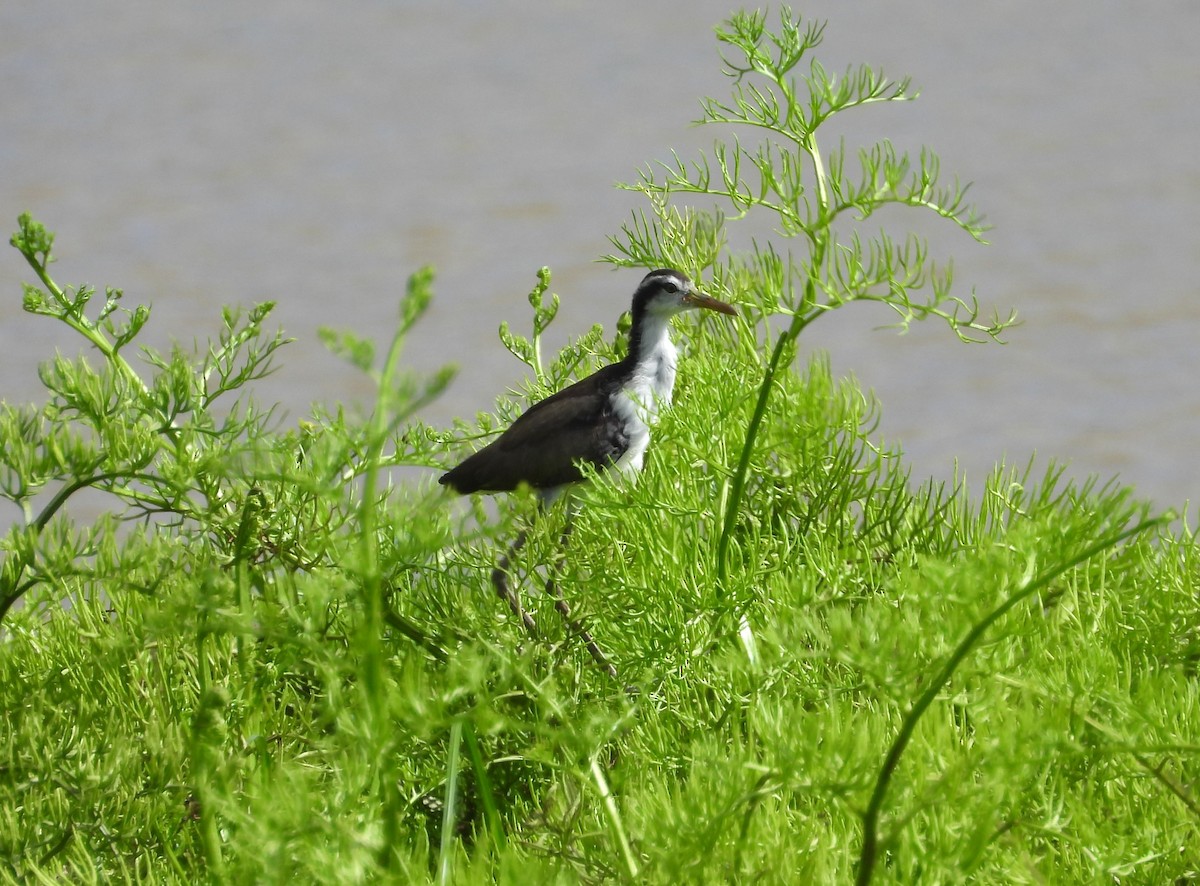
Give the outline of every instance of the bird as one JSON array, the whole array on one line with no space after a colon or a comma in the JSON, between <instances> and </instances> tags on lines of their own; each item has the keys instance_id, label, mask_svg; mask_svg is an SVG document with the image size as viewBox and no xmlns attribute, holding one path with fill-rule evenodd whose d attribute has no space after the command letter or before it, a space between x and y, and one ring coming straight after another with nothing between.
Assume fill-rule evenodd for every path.
<instances>
[{"instance_id":1,"label":"bird","mask_svg":"<svg viewBox=\"0 0 1200 886\"><path fill-rule=\"evenodd\" d=\"M461 494L506 492L525 484L536 491L544 507L585 477L584 464L597 471L615 470L625 474L640 472L650 440L651 426L660 408L669 406L676 376L677 351L669 335L669 321L677 314L692 309L705 309L735 316L737 309L700 291L686 273L674 269L664 268L650 271L639 284L632 299L628 355L529 407L499 437L442 475L437 482Z\"/></svg>"},{"instance_id":2,"label":"bird","mask_svg":"<svg viewBox=\"0 0 1200 886\"><path fill-rule=\"evenodd\" d=\"M585 465L596 471L640 472L650 440L651 425L659 409L670 404L676 375L677 351L669 335L669 322L677 313L699 308L736 316L737 309L700 291L684 272L667 268L650 271L637 287L632 300L628 355L529 407L499 437L439 477L439 483L461 494L506 492L525 484L536 491L543 509L585 477ZM537 626L507 582L510 560L526 541L527 530L521 531L492 571L492 584L531 637L537 637ZM601 668L614 679L618 673L584 625L572 615L553 575L546 583L546 593L553 598L555 608ZM569 539L570 512L560 539L560 566Z\"/></svg>"}]
</instances>

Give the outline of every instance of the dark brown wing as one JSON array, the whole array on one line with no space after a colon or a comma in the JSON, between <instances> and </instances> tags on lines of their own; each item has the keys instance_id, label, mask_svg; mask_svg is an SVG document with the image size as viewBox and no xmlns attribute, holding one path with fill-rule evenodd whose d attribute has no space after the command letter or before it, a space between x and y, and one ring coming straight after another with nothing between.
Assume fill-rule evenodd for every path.
<instances>
[{"instance_id":1,"label":"dark brown wing","mask_svg":"<svg viewBox=\"0 0 1200 886\"><path fill-rule=\"evenodd\" d=\"M523 482L537 489L551 488L582 479L578 464L583 461L602 469L618 459L627 449L629 441L624 429L612 413L611 395L617 388L606 368L538 403L523 414L497 439L442 476L438 481L461 493L510 491Z\"/></svg>"}]
</instances>

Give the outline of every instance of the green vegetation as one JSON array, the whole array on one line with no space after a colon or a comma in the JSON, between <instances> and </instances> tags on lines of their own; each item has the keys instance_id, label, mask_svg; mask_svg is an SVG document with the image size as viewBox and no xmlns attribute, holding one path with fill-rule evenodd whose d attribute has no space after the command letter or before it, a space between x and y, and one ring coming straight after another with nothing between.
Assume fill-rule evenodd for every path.
<instances>
[{"instance_id":1,"label":"green vegetation","mask_svg":"<svg viewBox=\"0 0 1200 886\"><path fill-rule=\"evenodd\" d=\"M1013 319L982 321L974 299L959 300L920 240L864 230L873 212L891 204L931 210L978 239L983 230L959 187L942 187L932 152L914 162L882 144L848 157L819 148L815 133L833 116L861 105L909 98L909 88L862 67L835 78L808 59L821 34L785 13L776 32L758 15L736 15L720 30L734 87L731 103L705 102L705 120L762 136L753 148L718 143L711 156L646 173L636 186L651 202L614 242L618 264L683 267L744 309L738 323L686 320L676 408L664 416L637 485L599 479L586 488L567 557L560 563L561 512L535 522L513 570L543 639L532 641L490 587L494 560L534 511L531 497L511 495L497 516L477 502L467 509L427 483L392 485L393 468L447 465L527 404L620 351L599 327L547 362L539 342L557 307L544 271L532 295L533 336L502 330L503 343L534 370L529 390L450 434L419 424L412 414L450 382L450 370L423 379L400 369L401 344L431 298L432 274L416 273L400 301L398 332L384 356L352 333L326 333L325 342L376 380L378 397L366 414L320 410L290 430L249 399L249 384L271 370L285 340L263 330L272 306L225 312L216 342L198 351L128 354L149 311L124 309L114 289L96 311L90 287L60 288L50 275L52 235L26 215L12 241L39 279L25 290L25 309L67 323L96 354L44 364L45 405L0 408L0 493L21 510L0 548L0 879L22 882L850 882L1194 882L1200 875L1200 558L1194 537L1113 485L1069 483L1058 468L997 469L980 490L911 482L898 452L873 439L878 406L816 357L797 366L797 337L816 317L856 299L882 302L903 324L935 316L962 337L997 338ZM540 590L551 575L620 670L619 683L598 668ZM780 239L739 253L724 246L730 225L766 214ZM106 514L86 524L70 515L85 490Z\"/></svg>"}]
</instances>

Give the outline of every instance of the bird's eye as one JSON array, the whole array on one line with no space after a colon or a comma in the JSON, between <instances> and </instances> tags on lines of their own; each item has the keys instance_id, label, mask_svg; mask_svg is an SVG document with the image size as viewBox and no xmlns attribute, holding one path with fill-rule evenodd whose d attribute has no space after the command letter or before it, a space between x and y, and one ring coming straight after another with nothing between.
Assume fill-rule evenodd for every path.
<instances>
[{"instance_id":1,"label":"bird's eye","mask_svg":"<svg viewBox=\"0 0 1200 886\"><path fill-rule=\"evenodd\" d=\"M662 284L663 289L667 292L673 294L679 291L678 287L674 282L667 281Z\"/></svg>"}]
</instances>

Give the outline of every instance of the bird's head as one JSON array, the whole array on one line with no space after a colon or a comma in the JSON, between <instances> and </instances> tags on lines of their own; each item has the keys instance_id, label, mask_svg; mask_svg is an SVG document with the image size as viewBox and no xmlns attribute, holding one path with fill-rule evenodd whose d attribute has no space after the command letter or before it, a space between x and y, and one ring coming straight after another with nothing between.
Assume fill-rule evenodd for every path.
<instances>
[{"instance_id":1,"label":"bird's head","mask_svg":"<svg viewBox=\"0 0 1200 886\"><path fill-rule=\"evenodd\" d=\"M686 274L672 269L658 269L647 274L634 294L633 309L635 316L640 313L668 317L683 311L696 308L708 309L735 316L737 310L732 306L709 296L698 290Z\"/></svg>"}]
</instances>

